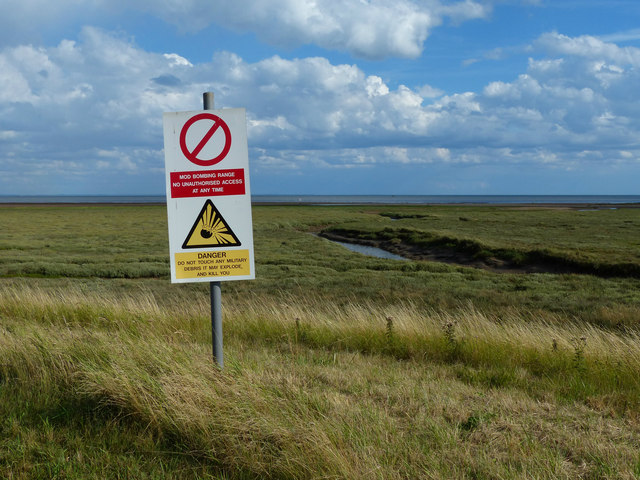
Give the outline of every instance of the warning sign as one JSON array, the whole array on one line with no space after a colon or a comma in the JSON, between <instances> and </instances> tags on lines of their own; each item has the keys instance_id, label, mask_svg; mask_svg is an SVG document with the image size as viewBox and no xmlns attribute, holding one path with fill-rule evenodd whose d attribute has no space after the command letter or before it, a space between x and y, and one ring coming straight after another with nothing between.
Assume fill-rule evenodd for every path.
<instances>
[{"instance_id":1,"label":"warning sign","mask_svg":"<svg viewBox=\"0 0 640 480\"><path fill-rule=\"evenodd\" d=\"M241 243L214 205L211 200L207 200L204 205L186 238L182 246L183 249L208 247L240 246Z\"/></svg>"},{"instance_id":2,"label":"warning sign","mask_svg":"<svg viewBox=\"0 0 640 480\"><path fill-rule=\"evenodd\" d=\"M220 277L226 277L249 276L251 273L251 268L250 255L248 250L233 250L229 251L195 252L175 253L176 274L176 278L181 279L194 279L213 276Z\"/></svg>"},{"instance_id":3,"label":"warning sign","mask_svg":"<svg viewBox=\"0 0 640 480\"><path fill-rule=\"evenodd\" d=\"M225 169L227 170L199 171L182 171L170 172L171 194L171 198L179 198L228 195L245 195L244 169Z\"/></svg>"},{"instance_id":4,"label":"warning sign","mask_svg":"<svg viewBox=\"0 0 640 480\"><path fill-rule=\"evenodd\" d=\"M250 280L255 278L252 214L248 152L246 112L243 108L179 112L164 112L163 117L167 210L171 279L173 283Z\"/></svg>"}]
</instances>

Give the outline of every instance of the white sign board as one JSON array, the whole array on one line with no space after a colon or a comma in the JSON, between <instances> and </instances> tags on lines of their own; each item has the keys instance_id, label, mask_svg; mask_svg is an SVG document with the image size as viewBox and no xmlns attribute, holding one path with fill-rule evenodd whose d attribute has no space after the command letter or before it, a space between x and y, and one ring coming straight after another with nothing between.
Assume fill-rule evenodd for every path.
<instances>
[{"instance_id":1,"label":"white sign board","mask_svg":"<svg viewBox=\"0 0 640 480\"><path fill-rule=\"evenodd\" d=\"M200 111L163 113L167 205L171 274L172 283L211 281L244 280L255 278L254 256L246 126L246 116L244 108Z\"/></svg>"}]
</instances>

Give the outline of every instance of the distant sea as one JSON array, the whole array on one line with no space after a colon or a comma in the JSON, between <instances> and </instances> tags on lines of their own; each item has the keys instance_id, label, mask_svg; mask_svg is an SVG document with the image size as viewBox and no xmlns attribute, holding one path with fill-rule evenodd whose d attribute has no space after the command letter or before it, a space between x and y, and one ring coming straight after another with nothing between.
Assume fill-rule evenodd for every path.
<instances>
[{"instance_id":1,"label":"distant sea","mask_svg":"<svg viewBox=\"0 0 640 480\"><path fill-rule=\"evenodd\" d=\"M440 204L640 204L640 195L252 195L253 204L313 204L318 205L383 204L413 204L417 205ZM165 195L155 196L79 196L0 196L0 203L15 203L30 204L34 203L75 204L122 204L166 204L166 199Z\"/></svg>"}]
</instances>

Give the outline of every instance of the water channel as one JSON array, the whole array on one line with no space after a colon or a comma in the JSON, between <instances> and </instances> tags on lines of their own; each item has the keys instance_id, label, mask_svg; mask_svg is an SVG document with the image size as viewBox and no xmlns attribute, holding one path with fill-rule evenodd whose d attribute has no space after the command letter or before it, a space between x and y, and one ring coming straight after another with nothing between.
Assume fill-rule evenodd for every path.
<instances>
[{"instance_id":1,"label":"water channel","mask_svg":"<svg viewBox=\"0 0 640 480\"><path fill-rule=\"evenodd\" d=\"M333 242L339 244L352 251L366 255L375 257L380 258L397 260L410 261L407 258L397 255L376 247L348 243L331 240Z\"/></svg>"}]
</instances>

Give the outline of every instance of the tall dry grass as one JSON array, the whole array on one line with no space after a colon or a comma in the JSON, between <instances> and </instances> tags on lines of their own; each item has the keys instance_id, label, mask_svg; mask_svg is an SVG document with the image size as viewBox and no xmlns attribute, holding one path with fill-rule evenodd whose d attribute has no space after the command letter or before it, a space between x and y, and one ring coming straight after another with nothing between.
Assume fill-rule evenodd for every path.
<instances>
[{"instance_id":1,"label":"tall dry grass","mask_svg":"<svg viewBox=\"0 0 640 480\"><path fill-rule=\"evenodd\" d=\"M408 303L383 309L368 304L328 305L318 298L280 297L277 303L266 297L239 298L224 306L227 368L221 372L211 364L208 298L181 300L162 308L151 290L125 294L84 292L80 289L48 290L23 287L0 287L0 385L8 385L25 395L34 388L46 395L77 398L148 428L182 453L198 458L232 478L475 478L480 474L506 478L523 472L534 478L569 478L581 468L602 473L601 462L621 477L634 474L633 440L600 433L599 442L580 447L567 433L595 417L582 411L589 408L612 416L611 424L632 436L638 432L638 401L640 390L640 340L637 333L615 333L590 326L562 325L560 319L505 315L495 318L466 306L455 312L422 311ZM566 403L579 406L569 425L558 429L546 423L537 426L546 436L540 445L529 444L509 426L510 414L527 415L527 409L552 419L547 405ZM580 461L566 463L550 435ZM504 440L506 434L515 444L488 446L489 436ZM455 455L446 451L460 442L464 447ZM482 403L475 392L484 392Z\"/></svg>"}]
</instances>

